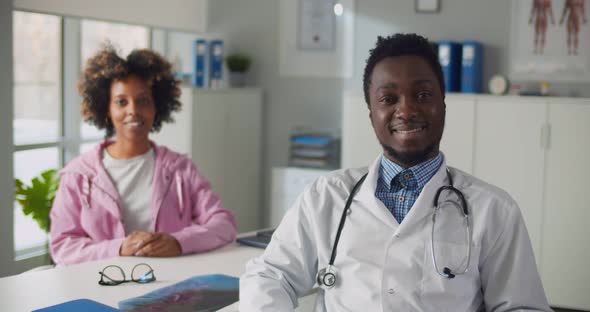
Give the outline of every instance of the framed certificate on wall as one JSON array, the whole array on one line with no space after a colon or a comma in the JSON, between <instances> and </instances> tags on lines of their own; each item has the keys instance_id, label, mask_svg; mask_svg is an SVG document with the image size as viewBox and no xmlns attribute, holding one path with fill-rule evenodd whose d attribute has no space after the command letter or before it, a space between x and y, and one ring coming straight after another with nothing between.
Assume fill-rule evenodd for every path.
<instances>
[{"instance_id":1,"label":"framed certificate on wall","mask_svg":"<svg viewBox=\"0 0 590 312\"><path fill-rule=\"evenodd\" d=\"M298 17L298 48L302 50L331 50L335 48L335 17L334 10L335 0L299 0Z\"/></svg>"},{"instance_id":2,"label":"framed certificate on wall","mask_svg":"<svg viewBox=\"0 0 590 312\"><path fill-rule=\"evenodd\" d=\"M437 13L440 9L440 0L415 0L415 9L417 13Z\"/></svg>"},{"instance_id":3,"label":"framed certificate on wall","mask_svg":"<svg viewBox=\"0 0 590 312\"><path fill-rule=\"evenodd\" d=\"M354 61L354 40L355 0L280 0L279 13L280 36L279 41L279 73L282 76L351 78L353 73Z\"/></svg>"}]
</instances>

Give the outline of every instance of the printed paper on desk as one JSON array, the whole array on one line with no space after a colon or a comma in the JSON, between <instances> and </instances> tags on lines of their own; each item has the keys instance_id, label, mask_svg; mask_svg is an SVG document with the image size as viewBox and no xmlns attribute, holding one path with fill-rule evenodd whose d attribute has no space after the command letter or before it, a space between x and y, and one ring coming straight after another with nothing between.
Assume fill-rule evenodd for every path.
<instances>
[{"instance_id":1,"label":"printed paper on desk","mask_svg":"<svg viewBox=\"0 0 590 312\"><path fill-rule=\"evenodd\" d=\"M195 276L172 285L151 292L141 296L124 300L119 302L119 308L122 311L175 311L179 312L186 311L215 311L238 301L239 297L239 278L220 274L211 275Z\"/></svg>"}]
</instances>

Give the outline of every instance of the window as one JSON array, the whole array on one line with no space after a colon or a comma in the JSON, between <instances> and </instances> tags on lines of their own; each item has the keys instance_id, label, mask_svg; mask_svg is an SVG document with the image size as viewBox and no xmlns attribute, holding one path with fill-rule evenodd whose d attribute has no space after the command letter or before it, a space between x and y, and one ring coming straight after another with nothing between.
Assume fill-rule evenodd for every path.
<instances>
[{"instance_id":1,"label":"window","mask_svg":"<svg viewBox=\"0 0 590 312\"><path fill-rule=\"evenodd\" d=\"M15 151L14 156L14 176L27 182L34 176L38 175L42 170L60 167L61 109L61 18L56 16L41 14L21 12L13 12L14 96L14 118L13 122ZM29 253L37 253L45 250L47 236L29 216L24 216L20 207L14 202L14 244L17 258Z\"/></svg>"},{"instance_id":2,"label":"window","mask_svg":"<svg viewBox=\"0 0 590 312\"><path fill-rule=\"evenodd\" d=\"M80 72L78 63L84 66L86 60L94 54L104 42L110 41L124 58L132 49L149 47L150 30L146 27L118 24L27 12L13 11L14 96L14 176L28 184L32 177L36 176L46 169L59 169L80 152L88 150L104 137L104 132L84 123L79 127L67 128L64 116L74 116L79 114L79 103L73 103L79 100L68 99L62 95L75 93L76 85L72 80L64 84L64 72L72 73L71 68L75 68L73 76ZM19 205L14 202L14 244L16 260L38 255L46 252L47 236L30 217L23 214ZM73 57L64 58L64 53ZM81 36L71 37L79 32Z\"/></svg>"},{"instance_id":3,"label":"window","mask_svg":"<svg viewBox=\"0 0 590 312\"><path fill-rule=\"evenodd\" d=\"M13 46L14 66L14 141L16 145L46 142L55 142L60 136L60 111L59 106L60 91L61 19L55 16L31 13L15 12L13 18L14 41Z\"/></svg>"}]
</instances>

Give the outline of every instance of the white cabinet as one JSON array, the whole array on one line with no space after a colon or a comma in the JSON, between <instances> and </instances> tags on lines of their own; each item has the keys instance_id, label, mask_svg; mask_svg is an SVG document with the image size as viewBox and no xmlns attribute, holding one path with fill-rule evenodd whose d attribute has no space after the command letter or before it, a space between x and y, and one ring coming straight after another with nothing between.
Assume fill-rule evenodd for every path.
<instances>
[{"instance_id":1,"label":"white cabinet","mask_svg":"<svg viewBox=\"0 0 590 312\"><path fill-rule=\"evenodd\" d=\"M472 173L473 167L473 157L472 153L474 141L474 132L467 129L473 129L474 123L474 107L473 103L474 97L468 95L466 96L459 96L450 98L445 101L446 107L446 111L445 126L442 139L440 145L440 149L445 155L446 161L448 165L458 168L468 173Z\"/></svg>"},{"instance_id":2,"label":"white cabinet","mask_svg":"<svg viewBox=\"0 0 590 312\"><path fill-rule=\"evenodd\" d=\"M473 166L473 174L484 181L495 185L507 191L518 203L523 215L532 242L538 265L540 258L543 205L544 153L546 144L542 135L546 126L546 103L544 99L529 99L523 100L512 97L489 97L477 99L475 115Z\"/></svg>"},{"instance_id":3,"label":"white cabinet","mask_svg":"<svg viewBox=\"0 0 590 312\"><path fill-rule=\"evenodd\" d=\"M267 227L277 227L280 223L285 213L293 204L298 196L302 193L306 186L313 182L317 178L330 172L330 170L312 169L289 167L277 167L272 169L271 205L270 214L270 223Z\"/></svg>"},{"instance_id":4,"label":"white cabinet","mask_svg":"<svg viewBox=\"0 0 590 312\"><path fill-rule=\"evenodd\" d=\"M550 103L549 108L549 120L551 136L550 145L546 153L544 223L542 237L543 241L541 254L543 278L545 288L551 303L557 306L586 310L590 310L590 227L588 223L590 219L590 185L588 181L590 177L590 100L581 101L567 100L562 103Z\"/></svg>"},{"instance_id":5,"label":"white cabinet","mask_svg":"<svg viewBox=\"0 0 590 312\"><path fill-rule=\"evenodd\" d=\"M219 194L225 206L234 212L240 232L250 231L260 228L261 156L262 106L262 93L260 89L251 88L233 89L212 90L196 89L193 93L191 154L194 162L198 168L210 181L215 192Z\"/></svg>"},{"instance_id":6,"label":"white cabinet","mask_svg":"<svg viewBox=\"0 0 590 312\"><path fill-rule=\"evenodd\" d=\"M504 189L518 202L531 239L539 269L550 304L559 307L590 310L590 228L587 224L590 219L590 202L586 193L589 189L590 165L587 160L590 153L590 99L580 99L536 97L524 97L448 94L446 100L447 114L441 149L445 153L448 164L471 173L481 179ZM342 167L366 165L375 158L377 145L365 146L376 141L369 121L363 122L364 115L357 111L355 119L351 112L351 102L359 100L346 95L344 101Z\"/></svg>"},{"instance_id":7,"label":"white cabinet","mask_svg":"<svg viewBox=\"0 0 590 312\"><path fill-rule=\"evenodd\" d=\"M181 111L173 115L175 122L171 124L165 124L160 132L150 137L157 143L166 146L177 152L189 155L197 167L211 183L215 192L220 196L225 206L234 212L240 233L260 228L261 158L262 90L255 88L246 88L211 90L183 86L181 100L183 105Z\"/></svg>"},{"instance_id":8,"label":"white cabinet","mask_svg":"<svg viewBox=\"0 0 590 312\"><path fill-rule=\"evenodd\" d=\"M164 123L159 133L152 133L149 137L158 144L163 145L172 150L179 153L191 156L192 125L193 93L193 88L188 86L183 85L181 88L180 102L182 103L181 110L172 114L174 121L173 123Z\"/></svg>"}]
</instances>

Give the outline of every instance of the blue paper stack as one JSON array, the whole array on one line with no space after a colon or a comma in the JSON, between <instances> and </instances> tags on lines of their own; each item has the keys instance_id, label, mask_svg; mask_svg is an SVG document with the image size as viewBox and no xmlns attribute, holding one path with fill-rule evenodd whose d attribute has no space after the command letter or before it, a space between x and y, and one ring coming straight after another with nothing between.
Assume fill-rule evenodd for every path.
<instances>
[{"instance_id":1,"label":"blue paper stack","mask_svg":"<svg viewBox=\"0 0 590 312\"><path fill-rule=\"evenodd\" d=\"M318 133L307 133L303 134L291 135L290 166L329 169L338 168L339 164L339 140L329 135Z\"/></svg>"}]
</instances>

